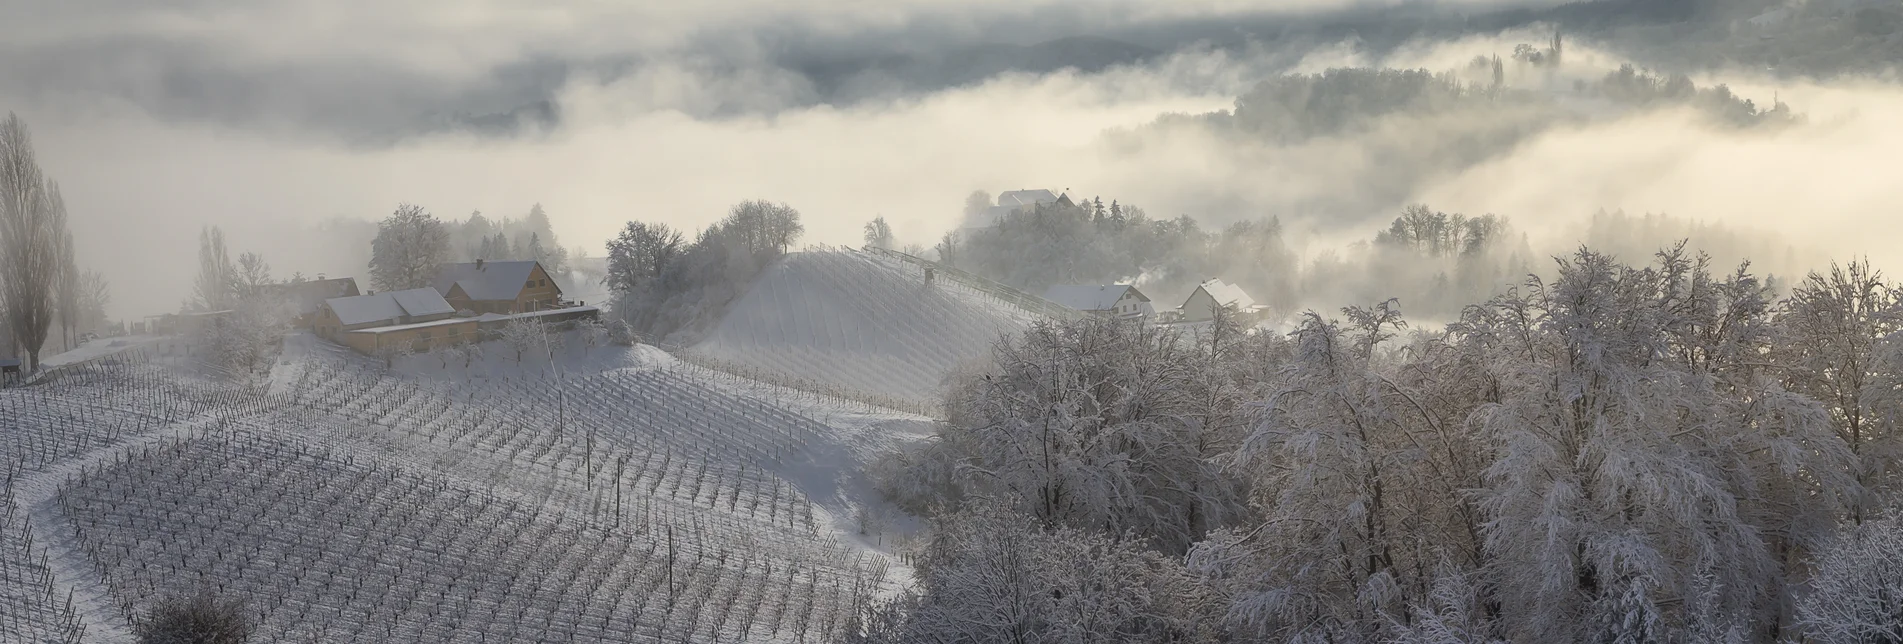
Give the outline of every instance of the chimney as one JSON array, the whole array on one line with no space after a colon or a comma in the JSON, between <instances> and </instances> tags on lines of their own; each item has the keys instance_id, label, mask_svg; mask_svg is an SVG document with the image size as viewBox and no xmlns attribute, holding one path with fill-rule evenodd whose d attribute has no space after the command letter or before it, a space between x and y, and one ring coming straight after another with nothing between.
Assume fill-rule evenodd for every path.
<instances>
[{"instance_id":1,"label":"chimney","mask_svg":"<svg viewBox=\"0 0 1903 644\"><path fill-rule=\"evenodd\" d=\"M478 258L475 262L476 267L479 271L483 269L485 262L484 258Z\"/></svg>"}]
</instances>

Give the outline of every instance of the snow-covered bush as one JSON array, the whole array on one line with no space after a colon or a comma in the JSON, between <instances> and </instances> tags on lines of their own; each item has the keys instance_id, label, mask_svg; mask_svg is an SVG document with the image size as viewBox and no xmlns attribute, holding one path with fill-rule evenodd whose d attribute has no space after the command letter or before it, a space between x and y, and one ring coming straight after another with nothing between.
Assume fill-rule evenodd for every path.
<instances>
[{"instance_id":1,"label":"snow-covered bush","mask_svg":"<svg viewBox=\"0 0 1903 644\"><path fill-rule=\"evenodd\" d=\"M1903 641L1903 520L1893 514L1848 529L1816 556L1807 594L1796 606L1799 622L1807 634L1824 643L1866 643Z\"/></svg>"},{"instance_id":2,"label":"snow-covered bush","mask_svg":"<svg viewBox=\"0 0 1903 644\"><path fill-rule=\"evenodd\" d=\"M223 600L208 593L200 593L192 596L167 598L154 606L136 622L134 628L138 644L241 644L249 638L253 628L243 603Z\"/></svg>"},{"instance_id":3,"label":"snow-covered bush","mask_svg":"<svg viewBox=\"0 0 1903 644\"><path fill-rule=\"evenodd\" d=\"M607 342L616 346L629 347L633 346L639 342L639 337L625 320L613 319L605 323Z\"/></svg>"},{"instance_id":4,"label":"snow-covered bush","mask_svg":"<svg viewBox=\"0 0 1903 644\"><path fill-rule=\"evenodd\" d=\"M1032 642L1091 644L1102 642L1163 642L1182 643L1215 641L1215 619L1192 577L1173 559L1134 542L1073 529L1042 530L1034 519L999 504L984 502L938 520L919 560L920 597L900 600L910 609L901 626L881 629L898 635L884 641L965 643Z\"/></svg>"}]
</instances>

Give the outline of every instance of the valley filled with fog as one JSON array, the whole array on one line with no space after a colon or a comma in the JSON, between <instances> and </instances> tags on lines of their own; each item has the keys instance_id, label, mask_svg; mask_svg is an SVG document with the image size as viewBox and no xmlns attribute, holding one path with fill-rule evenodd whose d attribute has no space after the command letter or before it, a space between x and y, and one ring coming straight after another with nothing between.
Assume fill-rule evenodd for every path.
<instances>
[{"instance_id":1,"label":"valley filled with fog","mask_svg":"<svg viewBox=\"0 0 1903 644\"><path fill-rule=\"evenodd\" d=\"M1896 0L1414 0L1256 2L1088 0L635 4L479 2L1 3L0 198L0 529L0 640L150 643L169 618L217 617L240 641L1451 642L1893 641L1903 629L1903 517L1903 287L1892 151L1903 147L1903 3Z\"/></svg>"}]
</instances>

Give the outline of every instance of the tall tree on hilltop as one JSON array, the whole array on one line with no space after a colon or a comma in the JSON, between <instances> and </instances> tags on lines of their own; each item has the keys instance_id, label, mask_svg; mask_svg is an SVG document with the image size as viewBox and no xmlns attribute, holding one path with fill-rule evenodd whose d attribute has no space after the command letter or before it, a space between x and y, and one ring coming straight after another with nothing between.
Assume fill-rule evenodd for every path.
<instances>
[{"instance_id":1,"label":"tall tree on hilltop","mask_svg":"<svg viewBox=\"0 0 1903 644\"><path fill-rule=\"evenodd\" d=\"M868 222L864 228L864 240L866 245L870 247L888 249L893 247L894 235L890 226L881 215Z\"/></svg>"},{"instance_id":2,"label":"tall tree on hilltop","mask_svg":"<svg viewBox=\"0 0 1903 644\"><path fill-rule=\"evenodd\" d=\"M233 305L233 287L236 271L230 260L222 231L216 226L201 229L199 257L200 270L195 283L195 308L207 311L227 310Z\"/></svg>"},{"instance_id":3,"label":"tall tree on hilltop","mask_svg":"<svg viewBox=\"0 0 1903 644\"><path fill-rule=\"evenodd\" d=\"M447 261L449 244L447 232L442 223L420 206L412 204L400 204L390 217L379 223L379 231L372 243L371 278L376 289L387 291L421 288L429 286L440 265Z\"/></svg>"},{"instance_id":4,"label":"tall tree on hilltop","mask_svg":"<svg viewBox=\"0 0 1903 644\"><path fill-rule=\"evenodd\" d=\"M38 368L40 348L45 342L55 310L54 293L61 270L60 245L65 232L64 206L56 185L46 179L37 163L26 126L16 115L10 114L0 125L0 303L4 303L9 331L26 356L28 370Z\"/></svg>"},{"instance_id":5,"label":"tall tree on hilltop","mask_svg":"<svg viewBox=\"0 0 1903 644\"><path fill-rule=\"evenodd\" d=\"M629 222L615 239L608 242L608 272L603 282L616 292L626 292L663 274L667 266L684 251L684 235L664 224L639 222Z\"/></svg>"}]
</instances>

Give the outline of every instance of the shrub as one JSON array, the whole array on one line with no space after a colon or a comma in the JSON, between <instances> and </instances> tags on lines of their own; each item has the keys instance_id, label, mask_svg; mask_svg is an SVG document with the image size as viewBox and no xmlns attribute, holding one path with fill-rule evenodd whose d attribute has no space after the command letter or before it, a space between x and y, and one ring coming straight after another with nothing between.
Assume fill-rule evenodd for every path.
<instances>
[{"instance_id":1,"label":"shrub","mask_svg":"<svg viewBox=\"0 0 1903 644\"><path fill-rule=\"evenodd\" d=\"M242 602L222 600L208 593L200 593L192 596L168 598L153 606L143 618L137 620L134 628L138 644L240 644L248 639L253 629Z\"/></svg>"}]
</instances>

